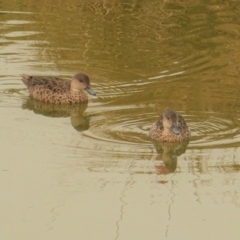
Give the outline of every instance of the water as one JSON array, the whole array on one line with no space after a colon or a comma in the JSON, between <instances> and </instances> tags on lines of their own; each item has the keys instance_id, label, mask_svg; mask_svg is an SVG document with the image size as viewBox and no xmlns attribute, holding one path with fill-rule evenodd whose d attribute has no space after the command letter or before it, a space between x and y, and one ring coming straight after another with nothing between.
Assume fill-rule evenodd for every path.
<instances>
[{"instance_id":1,"label":"water","mask_svg":"<svg viewBox=\"0 0 240 240\"><path fill-rule=\"evenodd\" d=\"M239 80L240 24L239 20L240 8L238 1L150 1L72 1L65 2L21 1L0 1L0 111L1 141L0 180L1 199L0 210L0 239L105 239L221 239L239 239L240 231L238 226L240 201L240 132L239 120L240 110ZM40 103L31 99L20 79L20 74L53 75L69 78L78 71L83 71L90 75L92 86L98 96L90 98L88 105L72 106L57 106ZM185 118L192 131L191 141L187 144L155 145L149 140L148 131L159 114L167 107L179 111Z\"/></svg>"}]
</instances>

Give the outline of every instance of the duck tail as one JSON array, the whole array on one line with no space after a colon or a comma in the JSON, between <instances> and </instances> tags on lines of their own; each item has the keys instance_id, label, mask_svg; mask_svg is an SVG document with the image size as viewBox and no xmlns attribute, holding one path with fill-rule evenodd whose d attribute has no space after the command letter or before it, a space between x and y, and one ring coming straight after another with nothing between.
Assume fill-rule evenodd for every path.
<instances>
[{"instance_id":1,"label":"duck tail","mask_svg":"<svg viewBox=\"0 0 240 240\"><path fill-rule=\"evenodd\" d=\"M21 79L23 83L27 86L29 85L29 81L27 80L29 80L29 76L25 74L22 74L22 79Z\"/></svg>"}]
</instances>

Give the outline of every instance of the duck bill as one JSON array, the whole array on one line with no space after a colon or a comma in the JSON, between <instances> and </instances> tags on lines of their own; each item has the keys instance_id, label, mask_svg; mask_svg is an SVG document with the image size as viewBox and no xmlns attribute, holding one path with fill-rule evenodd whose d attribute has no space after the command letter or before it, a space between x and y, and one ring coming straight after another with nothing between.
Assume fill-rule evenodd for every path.
<instances>
[{"instance_id":1,"label":"duck bill","mask_svg":"<svg viewBox=\"0 0 240 240\"><path fill-rule=\"evenodd\" d=\"M173 133L177 135L181 134L180 133L180 131L177 125L173 124L171 128Z\"/></svg>"},{"instance_id":2,"label":"duck bill","mask_svg":"<svg viewBox=\"0 0 240 240\"><path fill-rule=\"evenodd\" d=\"M94 95L95 97L96 94L92 89L90 86L88 86L84 89L91 95Z\"/></svg>"}]
</instances>

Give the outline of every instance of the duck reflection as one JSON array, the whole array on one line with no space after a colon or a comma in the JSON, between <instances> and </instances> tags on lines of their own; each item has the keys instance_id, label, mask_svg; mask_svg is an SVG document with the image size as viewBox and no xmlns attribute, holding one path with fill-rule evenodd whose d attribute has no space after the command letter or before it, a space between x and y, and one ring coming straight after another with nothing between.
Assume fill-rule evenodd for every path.
<instances>
[{"instance_id":1,"label":"duck reflection","mask_svg":"<svg viewBox=\"0 0 240 240\"><path fill-rule=\"evenodd\" d=\"M83 131L89 129L90 124L89 124L91 116L83 116L83 114L87 107L87 103L75 104L60 104L60 105L41 102L36 100L32 98L28 98L22 105L22 109L27 109L32 111L36 114L38 114L49 117L55 118L70 117L71 121L71 125L78 131Z\"/></svg>"},{"instance_id":2,"label":"duck reflection","mask_svg":"<svg viewBox=\"0 0 240 240\"><path fill-rule=\"evenodd\" d=\"M177 167L177 158L185 152L189 142L179 142L175 143L163 142L154 142L153 140L153 143L155 147L158 154L156 158L156 160L163 161L164 165L159 165L155 166L156 170L157 170L157 174L167 174L175 172L175 171Z\"/></svg>"}]
</instances>

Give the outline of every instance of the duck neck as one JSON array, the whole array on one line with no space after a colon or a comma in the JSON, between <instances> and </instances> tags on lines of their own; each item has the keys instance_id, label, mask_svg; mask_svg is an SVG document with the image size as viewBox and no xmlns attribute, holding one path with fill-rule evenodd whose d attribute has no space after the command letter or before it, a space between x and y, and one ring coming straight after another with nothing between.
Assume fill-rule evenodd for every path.
<instances>
[{"instance_id":1,"label":"duck neck","mask_svg":"<svg viewBox=\"0 0 240 240\"><path fill-rule=\"evenodd\" d=\"M170 130L172 129L166 128L164 128L163 133L167 135L172 134L174 133Z\"/></svg>"},{"instance_id":2,"label":"duck neck","mask_svg":"<svg viewBox=\"0 0 240 240\"><path fill-rule=\"evenodd\" d=\"M76 89L72 87L71 88L71 92L74 94L80 94L82 91L78 89Z\"/></svg>"},{"instance_id":3,"label":"duck neck","mask_svg":"<svg viewBox=\"0 0 240 240\"><path fill-rule=\"evenodd\" d=\"M72 79L70 83L70 89L73 94L81 94L83 92L81 88L80 89L79 84L77 80L76 79Z\"/></svg>"}]
</instances>

